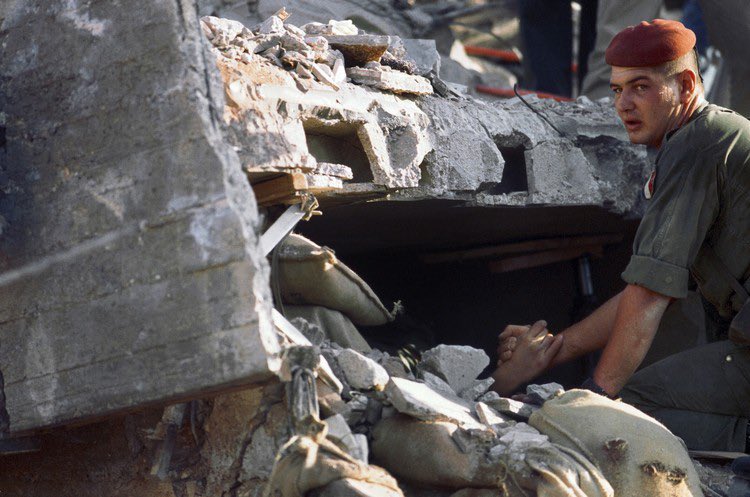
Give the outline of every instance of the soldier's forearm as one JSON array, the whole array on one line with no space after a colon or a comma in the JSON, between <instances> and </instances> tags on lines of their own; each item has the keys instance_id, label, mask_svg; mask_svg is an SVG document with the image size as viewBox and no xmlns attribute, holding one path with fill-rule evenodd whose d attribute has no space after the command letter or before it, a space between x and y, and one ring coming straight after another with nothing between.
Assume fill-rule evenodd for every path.
<instances>
[{"instance_id":1,"label":"soldier's forearm","mask_svg":"<svg viewBox=\"0 0 750 497\"><path fill-rule=\"evenodd\" d=\"M593 376L594 382L611 395L617 394L641 363L650 347L664 312L671 299L668 297L636 285L628 285L621 295L613 328Z\"/></svg>"},{"instance_id":2,"label":"soldier's forearm","mask_svg":"<svg viewBox=\"0 0 750 497\"><path fill-rule=\"evenodd\" d=\"M613 297L603 304L588 317L561 332L564 336L562 348L553 361L552 366L564 363L600 349L606 344L614 324L618 306L622 292Z\"/></svg>"}]
</instances>

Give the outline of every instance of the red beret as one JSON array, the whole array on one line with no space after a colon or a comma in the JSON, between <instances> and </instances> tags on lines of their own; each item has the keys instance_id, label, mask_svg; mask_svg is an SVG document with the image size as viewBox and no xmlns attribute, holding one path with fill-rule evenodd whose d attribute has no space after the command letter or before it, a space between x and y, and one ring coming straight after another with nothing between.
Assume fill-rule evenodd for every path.
<instances>
[{"instance_id":1,"label":"red beret","mask_svg":"<svg viewBox=\"0 0 750 497\"><path fill-rule=\"evenodd\" d=\"M627 27L614 36L605 53L605 60L609 65L623 67L637 67L656 66L683 56L695 46L696 40L695 33L678 21L655 19L651 23L644 21L637 25Z\"/></svg>"}]
</instances>

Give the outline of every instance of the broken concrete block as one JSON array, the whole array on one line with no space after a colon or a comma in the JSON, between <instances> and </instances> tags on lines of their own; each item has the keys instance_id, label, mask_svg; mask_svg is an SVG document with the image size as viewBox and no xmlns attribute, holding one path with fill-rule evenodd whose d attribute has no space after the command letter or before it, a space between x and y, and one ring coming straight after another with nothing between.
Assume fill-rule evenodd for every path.
<instances>
[{"instance_id":1,"label":"broken concrete block","mask_svg":"<svg viewBox=\"0 0 750 497\"><path fill-rule=\"evenodd\" d=\"M282 47L286 50L292 50L302 52L311 49L305 42L303 38L286 31L281 35L281 43Z\"/></svg>"},{"instance_id":2,"label":"broken concrete block","mask_svg":"<svg viewBox=\"0 0 750 497\"><path fill-rule=\"evenodd\" d=\"M451 421L467 428L485 429L471 414L471 407L464 401L458 397L439 393L427 385L399 378L391 378L385 392L388 399L398 411L416 418L426 420L440 420Z\"/></svg>"},{"instance_id":3,"label":"broken concrete block","mask_svg":"<svg viewBox=\"0 0 750 497\"><path fill-rule=\"evenodd\" d=\"M328 429L327 437L340 445L350 454L354 457L366 463L368 454L367 436L359 434L353 434L343 415L338 414L323 420Z\"/></svg>"},{"instance_id":4,"label":"broken concrete block","mask_svg":"<svg viewBox=\"0 0 750 497\"><path fill-rule=\"evenodd\" d=\"M329 50L329 45L328 41L325 37L321 36L306 36L304 39L305 43L317 52L325 52Z\"/></svg>"},{"instance_id":5,"label":"broken concrete block","mask_svg":"<svg viewBox=\"0 0 750 497\"><path fill-rule=\"evenodd\" d=\"M358 35L325 35L328 42L331 47L340 51L343 55L347 66L362 66L371 61L378 61L388 48L390 41L389 36L373 35Z\"/></svg>"},{"instance_id":6,"label":"broken concrete block","mask_svg":"<svg viewBox=\"0 0 750 497\"><path fill-rule=\"evenodd\" d=\"M565 391L562 385L553 382L541 385L533 384L527 386L526 393L534 403L541 405L547 400L558 396L564 393Z\"/></svg>"},{"instance_id":7,"label":"broken concrete block","mask_svg":"<svg viewBox=\"0 0 750 497\"><path fill-rule=\"evenodd\" d=\"M334 35L340 35L344 36L351 35L357 35L359 31L358 29L350 19L344 20L329 20L327 27L327 34Z\"/></svg>"},{"instance_id":8,"label":"broken concrete block","mask_svg":"<svg viewBox=\"0 0 750 497\"><path fill-rule=\"evenodd\" d=\"M295 36L301 38L305 38L306 36L306 32L300 28L292 24L285 24L284 27L286 31Z\"/></svg>"},{"instance_id":9,"label":"broken concrete block","mask_svg":"<svg viewBox=\"0 0 750 497\"><path fill-rule=\"evenodd\" d=\"M518 418L528 419L534 411L538 410L537 406L507 398L501 398L496 400L486 402L486 404L500 413L509 415Z\"/></svg>"},{"instance_id":10,"label":"broken concrete block","mask_svg":"<svg viewBox=\"0 0 750 497\"><path fill-rule=\"evenodd\" d=\"M490 448L495 441L496 437L493 431L472 429L466 429L458 428L450 435L453 441L463 453L481 453Z\"/></svg>"},{"instance_id":11,"label":"broken concrete block","mask_svg":"<svg viewBox=\"0 0 750 497\"><path fill-rule=\"evenodd\" d=\"M337 84L341 84L346 82L347 77L343 59L337 57L332 67L333 79Z\"/></svg>"},{"instance_id":12,"label":"broken concrete block","mask_svg":"<svg viewBox=\"0 0 750 497\"><path fill-rule=\"evenodd\" d=\"M325 175L343 179L350 180L353 178L353 173L351 168L345 165L322 162L318 162L316 167L314 173L318 175Z\"/></svg>"},{"instance_id":13,"label":"broken concrete block","mask_svg":"<svg viewBox=\"0 0 750 497\"><path fill-rule=\"evenodd\" d=\"M285 29L283 21L277 16L271 16L259 25L259 34L284 33Z\"/></svg>"},{"instance_id":14,"label":"broken concrete block","mask_svg":"<svg viewBox=\"0 0 750 497\"><path fill-rule=\"evenodd\" d=\"M371 359L351 349L345 349L337 354L336 360L344 374L348 384L354 388L362 390L382 390L388 382L389 376L385 369L379 364Z\"/></svg>"},{"instance_id":15,"label":"broken concrete block","mask_svg":"<svg viewBox=\"0 0 750 497\"><path fill-rule=\"evenodd\" d=\"M338 91L341 87L333 80L333 74L330 68L326 65L318 63L313 63L310 68L313 75L321 82L325 84Z\"/></svg>"},{"instance_id":16,"label":"broken concrete block","mask_svg":"<svg viewBox=\"0 0 750 497\"><path fill-rule=\"evenodd\" d=\"M406 54L405 59L413 63L416 68L415 74L423 76L433 71L437 75L439 75L441 60L440 55L437 50L435 40L429 39L403 39L402 41Z\"/></svg>"},{"instance_id":17,"label":"broken concrete block","mask_svg":"<svg viewBox=\"0 0 750 497\"><path fill-rule=\"evenodd\" d=\"M353 434L351 437L353 442L351 447L350 454L357 459L365 463L369 462L368 461L369 455L369 450L367 436L363 434Z\"/></svg>"},{"instance_id":18,"label":"broken concrete block","mask_svg":"<svg viewBox=\"0 0 750 497\"><path fill-rule=\"evenodd\" d=\"M432 86L428 79L421 76L410 75L396 71L382 71L357 67L351 67L347 69L347 76L355 83L398 94L406 94L427 95L433 93Z\"/></svg>"},{"instance_id":19,"label":"broken concrete block","mask_svg":"<svg viewBox=\"0 0 750 497\"><path fill-rule=\"evenodd\" d=\"M336 391L323 382L321 379L317 379L316 383L318 398L318 402L320 410L321 416L328 417L346 412L347 412L347 405Z\"/></svg>"},{"instance_id":20,"label":"broken concrete block","mask_svg":"<svg viewBox=\"0 0 750 497\"><path fill-rule=\"evenodd\" d=\"M211 41L216 46L224 46L229 45L230 42L245 29L245 26L241 23L237 21L210 16L205 16L200 19L201 23L205 26L204 31L210 31L213 35Z\"/></svg>"},{"instance_id":21,"label":"broken concrete block","mask_svg":"<svg viewBox=\"0 0 750 497\"><path fill-rule=\"evenodd\" d=\"M484 351L469 346L449 345L442 344L422 354L422 361L419 366L424 370L428 371L444 379L456 393L474 385L474 381L489 363L489 358Z\"/></svg>"},{"instance_id":22,"label":"broken concrete block","mask_svg":"<svg viewBox=\"0 0 750 497\"><path fill-rule=\"evenodd\" d=\"M513 420L503 416L483 402L477 402L475 405L475 411L480 421L489 426L499 425L503 425Z\"/></svg>"},{"instance_id":23,"label":"broken concrete block","mask_svg":"<svg viewBox=\"0 0 750 497\"><path fill-rule=\"evenodd\" d=\"M327 436L333 439L341 440L351 435L351 430L344 417L341 414L337 414L323 420L328 429Z\"/></svg>"},{"instance_id":24,"label":"broken concrete block","mask_svg":"<svg viewBox=\"0 0 750 497\"><path fill-rule=\"evenodd\" d=\"M426 371L422 373L422 378L426 384L432 388L439 393L455 397L456 393L446 381L436 375Z\"/></svg>"},{"instance_id":25,"label":"broken concrete block","mask_svg":"<svg viewBox=\"0 0 750 497\"><path fill-rule=\"evenodd\" d=\"M459 393L459 396L463 398L468 401L472 402L476 400L480 397L485 394L494 382L494 378L489 377L482 380L474 380L474 383Z\"/></svg>"},{"instance_id":26,"label":"broken concrete block","mask_svg":"<svg viewBox=\"0 0 750 497\"><path fill-rule=\"evenodd\" d=\"M493 391L488 391L478 399L477 400L482 402L487 403L500 399L501 397L497 392Z\"/></svg>"},{"instance_id":27,"label":"broken concrete block","mask_svg":"<svg viewBox=\"0 0 750 497\"><path fill-rule=\"evenodd\" d=\"M349 426L354 426L360 423L365 419L368 402L368 398L366 396L356 393L358 394L352 396L352 399L346 405L346 410L341 413L344 417ZM352 392L354 395L356 392Z\"/></svg>"}]
</instances>

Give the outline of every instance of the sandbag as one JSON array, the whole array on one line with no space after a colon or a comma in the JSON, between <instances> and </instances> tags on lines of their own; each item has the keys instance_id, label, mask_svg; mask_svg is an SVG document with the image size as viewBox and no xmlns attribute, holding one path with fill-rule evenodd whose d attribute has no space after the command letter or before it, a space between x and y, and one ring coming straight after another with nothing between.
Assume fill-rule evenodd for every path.
<instances>
[{"instance_id":1,"label":"sandbag","mask_svg":"<svg viewBox=\"0 0 750 497\"><path fill-rule=\"evenodd\" d=\"M394 478L381 468L363 463L355 459L327 439L320 437L316 439L306 436L295 436L280 450L274 465L265 493L265 497L306 497L307 493L318 489L321 495L334 495L327 492L332 489L328 486L342 480L350 480L332 487L339 490L348 489L352 491L365 488L370 490L372 497L404 497ZM351 481L362 482L366 485L358 486L352 485ZM356 493L349 494L354 497Z\"/></svg>"},{"instance_id":2,"label":"sandbag","mask_svg":"<svg viewBox=\"0 0 750 497\"><path fill-rule=\"evenodd\" d=\"M371 352L372 349L347 316L338 311L321 306L303 305L305 306L291 305L285 305L284 310L285 316L289 319L302 318L309 322L318 326L322 329L328 339L337 344L345 348L350 348L359 352L364 353Z\"/></svg>"},{"instance_id":3,"label":"sandbag","mask_svg":"<svg viewBox=\"0 0 750 497\"><path fill-rule=\"evenodd\" d=\"M388 311L370 287L355 273L337 259L333 251L325 247L321 247L300 235L290 234L281 244L278 255L279 259L278 275L282 301L287 304L310 304L322 306L342 312L356 325L371 326L383 325L393 320L394 315Z\"/></svg>"},{"instance_id":4,"label":"sandbag","mask_svg":"<svg viewBox=\"0 0 750 497\"><path fill-rule=\"evenodd\" d=\"M703 497L698 476L682 441L670 433L666 427L632 406L611 400L586 390L571 390L556 398L546 401L541 409L530 415L529 424L547 436L556 444L583 454L598 467L612 486L617 496L640 496Z\"/></svg>"},{"instance_id":5,"label":"sandbag","mask_svg":"<svg viewBox=\"0 0 750 497\"><path fill-rule=\"evenodd\" d=\"M382 420L375 426L370 448L375 461L398 477L413 483L459 489L469 487L499 488L506 474L504 464L497 462L492 464L487 461L484 453L479 450L463 453L452 439L452 435L458 428L454 423L435 421L423 421L400 414Z\"/></svg>"}]
</instances>

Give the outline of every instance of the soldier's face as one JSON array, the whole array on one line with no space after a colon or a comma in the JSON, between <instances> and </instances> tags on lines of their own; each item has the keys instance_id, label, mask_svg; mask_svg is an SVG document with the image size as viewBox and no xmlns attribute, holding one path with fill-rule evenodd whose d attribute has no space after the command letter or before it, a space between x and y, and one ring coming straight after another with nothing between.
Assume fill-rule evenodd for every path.
<instances>
[{"instance_id":1,"label":"soldier's face","mask_svg":"<svg viewBox=\"0 0 750 497\"><path fill-rule=\"evenodd\" d=\"M614 101L616 110L626 129L632 143L659 147L667 131L671 129L670 125L676 121L680 106L679 91L672 78L666 77L661 71L655 68L630 68L613 66L610 81L610 86L614 93Z\"/></svg>"}]
</instances>

